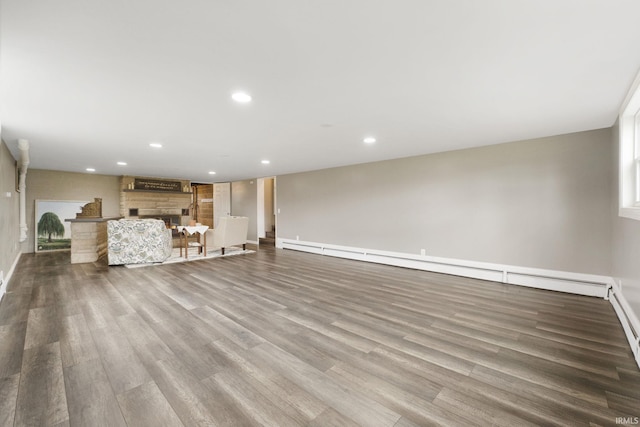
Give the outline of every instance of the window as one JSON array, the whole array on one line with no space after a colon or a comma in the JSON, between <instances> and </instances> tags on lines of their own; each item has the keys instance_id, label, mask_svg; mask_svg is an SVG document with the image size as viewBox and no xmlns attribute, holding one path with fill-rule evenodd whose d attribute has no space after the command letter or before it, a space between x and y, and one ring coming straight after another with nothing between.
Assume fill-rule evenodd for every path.
<instances>
[{"instance_id":1,"label":"window","mask_svg":"<svg viewBox=\"0 0 640 427\"><path fill-rule=\"evenodd\" d=\"M640 220L640 74L638 74L624 103L619 118L620 159L619 168L620 191L619 196L619 215L621 216Z\"/></svg>"}]
</instances>

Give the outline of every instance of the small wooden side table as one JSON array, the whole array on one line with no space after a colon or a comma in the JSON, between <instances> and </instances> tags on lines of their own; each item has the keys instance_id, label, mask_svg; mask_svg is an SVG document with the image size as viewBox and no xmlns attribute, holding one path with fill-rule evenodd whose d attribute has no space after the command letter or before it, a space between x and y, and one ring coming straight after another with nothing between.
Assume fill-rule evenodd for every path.
<instances>
[{"instance_id":1,"label":"small wooden side table","mask_svg":"<svg viewBox=\"0 0 640 427\"><path fill-rule=\"evenodd\" d=\"M188 259L188 250L189 246L188 237L195 235L197 240L197 241L190 244L193 246L197 246L200 254L203 250L203 256L207 256L206 239L206 231L210 228L205 225L200 226L177 226L176 228L180 234L180 256L182 256L182 252L184 247L185 254L185 258ZM202 243L200 241L200 236L203 236ZM183 237L184 239L184 245L183 242Z\"/></svg>"}]
</instances>

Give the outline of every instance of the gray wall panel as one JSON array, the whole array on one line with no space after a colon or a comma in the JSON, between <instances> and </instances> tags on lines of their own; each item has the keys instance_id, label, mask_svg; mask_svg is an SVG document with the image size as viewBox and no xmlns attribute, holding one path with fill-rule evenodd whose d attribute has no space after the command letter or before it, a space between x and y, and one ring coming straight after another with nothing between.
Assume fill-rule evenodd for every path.
<instances>
[{"instance_id":1,"label":"gray wall panel","mask_svg":"<svg viewBox=\"0 0 640 427\"><path fill-rule=\"evenodd\" d=\"M596 274L610 274L611 227L610 212L611 171L611 143L610 128L593 131L394 160L279 176L277 202L280 213L278 217L278 237L367 248L419 254L424 247L427 255Z\"/></svg>"},{"instance_id":2,"label":"gray wall panel","mask_svg":"<svg viewBox=\"0 0 640 427\"><path fill-rule=\"evenodd\" d=\"M4 142L0 140L0 271L7 275L19 252L19 194L16 190L16 175L15 160ZM8 192L11 197L6 197Z\"/></svg>"},{"instance_id":3,"label":"gray wall panel","mask_svg":"<svg viewBox=\"0 0 640 427\"><path fill-rule=\"evenodd\" d=\"M248 236L247 237L249 241L258 241L257 228L257 179L249 180L233 182L231 184L231 215L236 216L247 216L249 219Z\"/></svg>"},{"instance_id":4,"label":"gray wall panel","mask_svg":"<svg viewBox=\"0 0 640 427\"><path fill-rule=\"evenodd\" d=\"M120 196L120 176L114 176L32 169L29 169L27 176L27 197L26 201L27 223L29 229L27 241L23 243L23 252L34 252L35 206L35 200L82 200L93 201L95 197L102 198L103 217L110 217L119 216Z\"/></svg>"}]
</instances>

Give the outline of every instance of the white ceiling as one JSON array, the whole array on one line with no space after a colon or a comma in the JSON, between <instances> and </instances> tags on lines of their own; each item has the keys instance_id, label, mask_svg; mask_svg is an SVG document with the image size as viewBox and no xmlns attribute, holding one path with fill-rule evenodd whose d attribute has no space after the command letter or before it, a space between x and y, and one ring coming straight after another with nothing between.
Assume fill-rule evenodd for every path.
<instances>
[{"instance_id":1,"label":"white ceiling","mask_svg":"<svg viewBox=\"0 0 640 427\"><path fill-rule=\"evenodd\" d=\"M84 172L90 166L99 174L174 177L203 182L238 180L485 145L611 126L640 65L640 0L287 0L255 1L185 0L0 0L0 116L3 139L16 157L18 137L30 140L31 168ZM240 88L254 96L249 105L236 104L229 95ZM371 135L378 139L374 145L362 144L363 137ZM163 149L150 149L149 142L162 142Z\"/></svg>"}]
</instances>

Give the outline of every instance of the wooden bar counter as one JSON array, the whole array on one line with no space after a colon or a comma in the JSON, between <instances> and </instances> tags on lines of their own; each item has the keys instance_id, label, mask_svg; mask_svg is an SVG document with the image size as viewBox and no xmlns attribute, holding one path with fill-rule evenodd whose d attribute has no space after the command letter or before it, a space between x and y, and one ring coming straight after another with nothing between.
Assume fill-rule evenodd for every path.
<instances>
[{"instance_id":1,"label":"wooden bar counter","mask_svg":"<svg viewBox=\"0 0 640 427\"><path fill-rule=\"evenodd\" d=\"M123 217L110 217L106 218L85 218L65 219L65 221L71 223L71 264L95 262L107 253L107 221L120 219Z\"/></svg>"}]
</instances>

